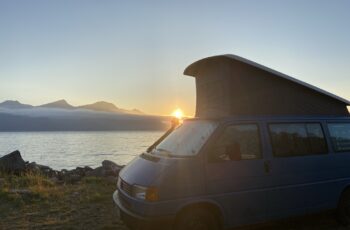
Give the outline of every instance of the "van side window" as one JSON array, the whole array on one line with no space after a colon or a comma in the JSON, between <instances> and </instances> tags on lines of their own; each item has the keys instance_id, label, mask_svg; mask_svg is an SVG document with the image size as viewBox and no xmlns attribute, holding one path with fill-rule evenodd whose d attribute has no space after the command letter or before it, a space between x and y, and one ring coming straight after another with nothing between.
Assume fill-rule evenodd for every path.
<instances>
[{"instance_id":1,"label":"van side window","mask_svg":"<svg viewBox=\"0 0 350 230\"><path fill-rule=\"evenodd\" d=\"M339 152L350 151L350 123L332 123L327 125L330 133L332 143L336 152Z\"/></svg>"},{"instance_id":2,"label":"van side window","mask_svg":"<svg viewBox=\"0 0 350 230\"><path fill-rule=\"evenodd\" d=\"M324 154L328 152L327 146L321 125L318 123L285 123L281 124L270 124L269 127L271 137L274 156L279 157L301 156L306 155L320 154Z\"/></svg>"},{"instance_id":3,"label":"van side window","mask_svg":"<svg viewBox=\"0 0 350 230\"><path fill-rule=\"evenodd\" d=\"M215 143L214 148L210 151L209 160L211 162L218 162L236 160L245 160L258 159L262 157L261 153L259 131L258 126L254 124L241 124L239 125L231 125L227 127Z\"/></svg>"}]
</instances>

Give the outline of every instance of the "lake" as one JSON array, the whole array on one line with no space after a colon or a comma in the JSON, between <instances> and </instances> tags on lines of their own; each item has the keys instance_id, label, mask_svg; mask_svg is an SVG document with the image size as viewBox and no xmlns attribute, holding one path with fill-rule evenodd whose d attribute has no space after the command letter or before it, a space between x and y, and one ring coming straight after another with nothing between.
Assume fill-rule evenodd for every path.
<instances>
[{"instance_id":1,"label":"lake","mask_svg":"<svg viewBox=\"0 0 350 230\"><path fill-rule=\"evenodd\" d=\"M109 132L0 132L0 156L4 155L18 149L25 161L34 161L39 164L50 166L54 169L71 169L80 166L86 166L95 167L100 166L103 160L111 160L119 164L125 164L132 160L137 155L144 151L162 135L165 131L113 131Z\"/></svg>"}]
</instances>

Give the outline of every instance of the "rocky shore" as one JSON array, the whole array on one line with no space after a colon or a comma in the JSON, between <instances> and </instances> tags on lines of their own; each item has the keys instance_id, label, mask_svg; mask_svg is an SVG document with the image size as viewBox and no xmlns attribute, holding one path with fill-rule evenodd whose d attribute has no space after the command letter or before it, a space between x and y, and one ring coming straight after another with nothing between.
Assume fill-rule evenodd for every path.
<instances>
[{"instance_id":1,"label":"rocky shore","mask_svg":"<svg viewBox=\"0 0 350 230\"><path fill-rule=\"evenodd\" d=\"M77 167L71 170L64 169L60 170L55 170L49 167L49 166L37 164L36 162L32 162L24 161L22 157L20 152L17 150L0 158L0 172L5 173L10 173L18 175L26 173L33 173L38 174L38 173L47 177L52 181L57 184L63 184L68 183L72 184L76 183L80 181L85 177L103 177L112 182L116 183L119 172L124 166L115 163L111 161L107 160L102 161L101 166L96 168L92 168L88 166L82 167Z\"/></svg>"},{"instance_id":2,"label":"rocky shore","mask_svg":"<svg viewBox=\"0 0 350 230\"><path fill-rule=\"evenodd\" d=\"M119 218L117 209L112 199L112 195L116 188L116 182L120 169L123 167L113 162L105 160L98 168L80 167L70 170L55 170L47 166L38 164L34 162L27 162L23 160L19 151L15 151L0 158L0 230L25 229L112 229L128 230Z\"/></svg>"}]
</instances>

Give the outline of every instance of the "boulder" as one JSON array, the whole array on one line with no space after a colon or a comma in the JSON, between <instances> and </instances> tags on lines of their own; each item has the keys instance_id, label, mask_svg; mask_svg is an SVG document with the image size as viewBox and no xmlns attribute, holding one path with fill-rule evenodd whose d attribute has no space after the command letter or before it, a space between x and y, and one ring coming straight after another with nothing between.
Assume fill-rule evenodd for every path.
<instances>
[{"instance_id":1,"label":"boulder","mask_svg":"<svg viewBox=\"0 0 350 230\"><path fill-rule=\"evenodd\" d=\"M94 169L91 171L86 172L86 176L95 177L104 177L105 175L106 170L101 166L99 167L98 167Z\"/></svg>"},{"instance_id":2,"label":"boulder","mask_svg":"<svg viewBox=\"0 0 350 230\"><path fill-rule=\"evenodd\" d=\"M48 177L54 177L58 176L58 171L54 170L48 166L37 164L36 162L32 162L30 163L26 163L25 170L30 172L39 173L40 173Z\"/></svg>"},{"instance_id":3,"label":"boulder","mask_svg":"<svg viewBox=\"0 0 350 230\"><path fill-rule=\"evenodd\" d=\"M84 168L85 172L92 171L93 171L93 168L89 167L90 166L85 166Z\"/></svg>"},{"instance_id":4,"label":"boulder","mask_svg":"<svg viewBox=\"0 0 350 230\"><path fill-rule=\"evenodd\" d=\"M103 162L102 160L102 165L104 168L108 168L117 166L117 164L112 161L108 160L104 160Z\"/></svg>"},{"instance_id":5,"label":"boulder","mask_svg":"<svg viewBox=\"0 0 350 230\"><path fill-rule=\"evenodd\" d=\"M57 181L54 183L58 184L67 183L71 183L73 184L79 182L85 175L85 168L80 167L76 167L78 168L70 170L63 169L60 171L55 171L56 173L57 174L52 177Z\"/></svg>"},{"instance_id":6,"label":"boulder","mask_svg":"<svg viewBox=\"0 0 350 230\"><path fill-rule=\"evenodd\" d=\"M26 163L25 162L22 158L20 152L17 150L4 156L0 158L0 171L6 172L10 172L19 173L25 171L26 167Z\"/></svg>"},{"instance_id":7,"label":"boulder","mask_svg":"<svg viewBox=\"0 0 350 230\"><path fill-rule=\"evenodd\" d=\"M26 171L33 172L40 172L40 168L39 167L36 163L37 162L29 162L31 163L27 163L26 166Z\"/></svg>"},{"instance_id":8,"label":"boulder","mask_svg":"<svg viewBox=\"0 0 350 230\"><path fill-rule=\"evenodd\" d=\"M115 177L119 175L119 171L124 167L113 162L108 160L104 160L102 163L102 167L104 168L105 172L105 176L115 176Z\"/></svg>"},{"instance_id":9,"label":"boulder","mask_svg":"<svg viewBox=\"0 0 350 230\"><path fill-rule=\"evenodd\" d=\"M37 164L37 165L40 169L40 170L44 171L48 171L52 170L49 166Z\"/></svg>"},{"instance_id":10,"label":"boulder","mask_svg":"<svg viewBox=\"0 0 350 230\"><path fill-rule=\"evenodd\" d=\"M78 167L75 169L71 171L74 171L74 173L80 175L81 177L85 176L86 172L85 166L84 168L82 167Z\"/></svg>"}]
</instances>

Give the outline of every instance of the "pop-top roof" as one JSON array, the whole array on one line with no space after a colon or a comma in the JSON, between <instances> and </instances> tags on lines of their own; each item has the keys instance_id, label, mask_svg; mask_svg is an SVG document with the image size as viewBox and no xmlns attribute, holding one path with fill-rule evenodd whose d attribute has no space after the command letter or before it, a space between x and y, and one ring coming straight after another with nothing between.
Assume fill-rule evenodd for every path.
<instances>
[{"instance_id":1,"label":"pop-top roof","mask_svg":"<svg viewBox=\"0 0 350 230\"><path fill-rule=\"evenodd\" d=\"M202 65L204 65L209 62L215 62L219 60L220 59L225 58L229 59L246 64L259 69L270 73L278 77L285 79L303 86L322 94L330 97L348 105L350 105L350 101L347 100L331 93L317 87L304 82L292 77L272 69L252 61L233 54L224 54L226 55L221 55L209 57L199 60L195 62L190 65L184 70L184 74L189 76L198 77Z\"/></svg>"}]
</instances>

